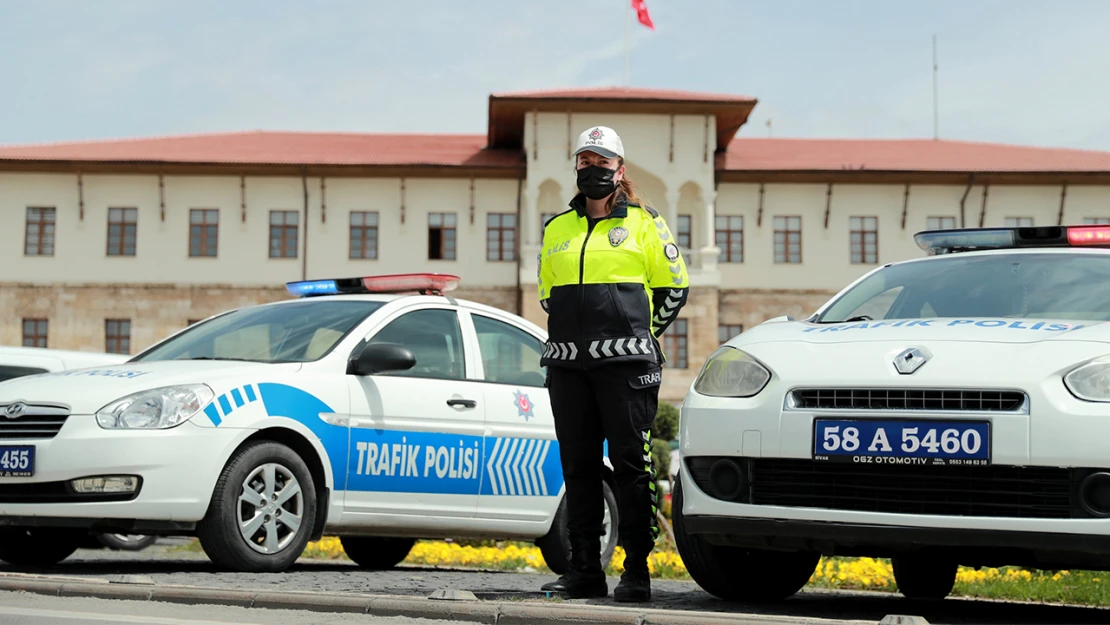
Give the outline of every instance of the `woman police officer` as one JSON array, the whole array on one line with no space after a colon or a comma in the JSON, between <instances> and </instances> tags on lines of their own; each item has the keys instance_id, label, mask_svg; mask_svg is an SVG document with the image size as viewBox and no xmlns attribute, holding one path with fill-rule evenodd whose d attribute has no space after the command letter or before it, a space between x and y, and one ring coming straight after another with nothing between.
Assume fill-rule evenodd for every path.
<instances>
[{"instance_id":1,"label":"woman police officer","mask_svg":"<svg viewBox=\"0 0 1110 625\"><path fill-rule=\"evenodd\" d=\"M658 340L686 302L689 285L685 263L664 219L638 198L626 173L622 140L611 128L598 126L581 133L575 152L578 194L570 203L571 209L550 219L545 226L539 262L538 296L548 316L549 340L541 362L548 370L548 385L565 482L571 557L569 570L560 579L542 587L578 598L608 596L608 587L600 562L600 538L603 533L602 454L605 439L613 469L619 507L619 537L626 554L624 575L613 593L616 601L649 601L650 593L647 559L658 536L655 472L651 460L651 428L655 418L664 357Z\"/></svg>"}]
</instances>

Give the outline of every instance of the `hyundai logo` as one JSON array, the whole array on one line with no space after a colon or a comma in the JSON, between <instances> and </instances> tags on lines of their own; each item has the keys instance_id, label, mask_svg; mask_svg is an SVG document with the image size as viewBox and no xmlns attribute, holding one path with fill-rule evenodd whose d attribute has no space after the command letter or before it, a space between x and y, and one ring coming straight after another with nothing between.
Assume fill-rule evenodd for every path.
<instances>
[{"instance_id":1,"label":"hyundai logo","mask_svg":"<svg viewBox=\"0 0 1110 625\"><path fill-rule=\"evenodd\" d=\"M4 411L5 416L9 419L16 419L23 415L26 408L26 405L20 402L16 402L7 406Z\"/></svg>"},{"instance_id":2,"label":"hyundai logo","mask_svg":"<svg viewBox=\"0 0 1110 625\"><path fill-rule=\"evenodd\" d=\"M914 373L928 361L929 356L925 350L918 348L907 348L896 356L894 360L894 366L899 373L905 375L909 375Z\"/></svg>"}]
</instances>

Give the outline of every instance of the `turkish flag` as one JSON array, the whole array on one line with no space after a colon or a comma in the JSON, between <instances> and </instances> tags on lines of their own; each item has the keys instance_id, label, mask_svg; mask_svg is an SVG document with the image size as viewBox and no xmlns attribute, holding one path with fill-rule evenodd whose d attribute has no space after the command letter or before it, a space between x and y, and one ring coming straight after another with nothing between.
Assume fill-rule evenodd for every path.
<instances>
[{"instance_id":1,"label":"turkish flag","mask_svg":"<svg viewBox=\"0 0 1110 625\"><path fill-rule=\"evenodd\" d=\"M648 10L645 0L631 0L632 6L635 10L637 14L637 18L640 23L652 30L655 29Z\"/></svg>"}]
</instances>

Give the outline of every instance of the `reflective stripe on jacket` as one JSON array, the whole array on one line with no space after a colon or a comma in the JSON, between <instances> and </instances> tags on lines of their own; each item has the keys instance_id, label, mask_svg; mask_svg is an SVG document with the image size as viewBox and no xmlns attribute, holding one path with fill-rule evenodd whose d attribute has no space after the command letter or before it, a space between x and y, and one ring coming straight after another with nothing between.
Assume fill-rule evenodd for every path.
<instances>
[{"instance_id":1,"label":"reflective stripe on jacket","mask_svg":"<svg viewBox=\"0 0 1110 625\"><path fill-rule=\"evenodd\" d=\"M569 205L573 208L550 219L545 227L539 262L538 290L540 302L548 313L549 341L541 361L541 365L581 367L613 362L644 361L661 363L665 360L657 340L678 315L688 296L689 280L685 262L665 221L653 208L631 204L622 193L615 202L609 216L594 220L587 216L584 197L580 194Z\"/></svg>"}]
</instances>

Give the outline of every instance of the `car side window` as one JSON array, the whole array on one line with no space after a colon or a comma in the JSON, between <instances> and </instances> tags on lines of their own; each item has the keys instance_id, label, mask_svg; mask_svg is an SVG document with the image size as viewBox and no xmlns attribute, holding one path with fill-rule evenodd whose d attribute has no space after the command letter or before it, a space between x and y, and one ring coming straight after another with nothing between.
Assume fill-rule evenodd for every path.
<instances>
[{"instance_id":1,"label":"car side window","mask_svg":"<svg viewBox=\"0 0 1110 625\"><path fill-rule=\"evenodd\" d=\"M404 314L390 322L370 339L369 343L396 343L412 351L416 358L416 365L410 370L388 374L396 376L462 380L465 376L461 329L456 311L441 309L425 309Z\"/></svg>"},{"instance_id":2,"label":"car side window","mask_svg":"<svg viewBox=\"0 0 1110 625\"><path fill-rule=\"evenodd\" d=\"M472 315L477 334L483 363L485 381L490 382L526 386L543 387L546 376L545 369L539 365L544 347L543 343L532 335L507 323L477 314Z\"/></svg>"}]
</instances>

